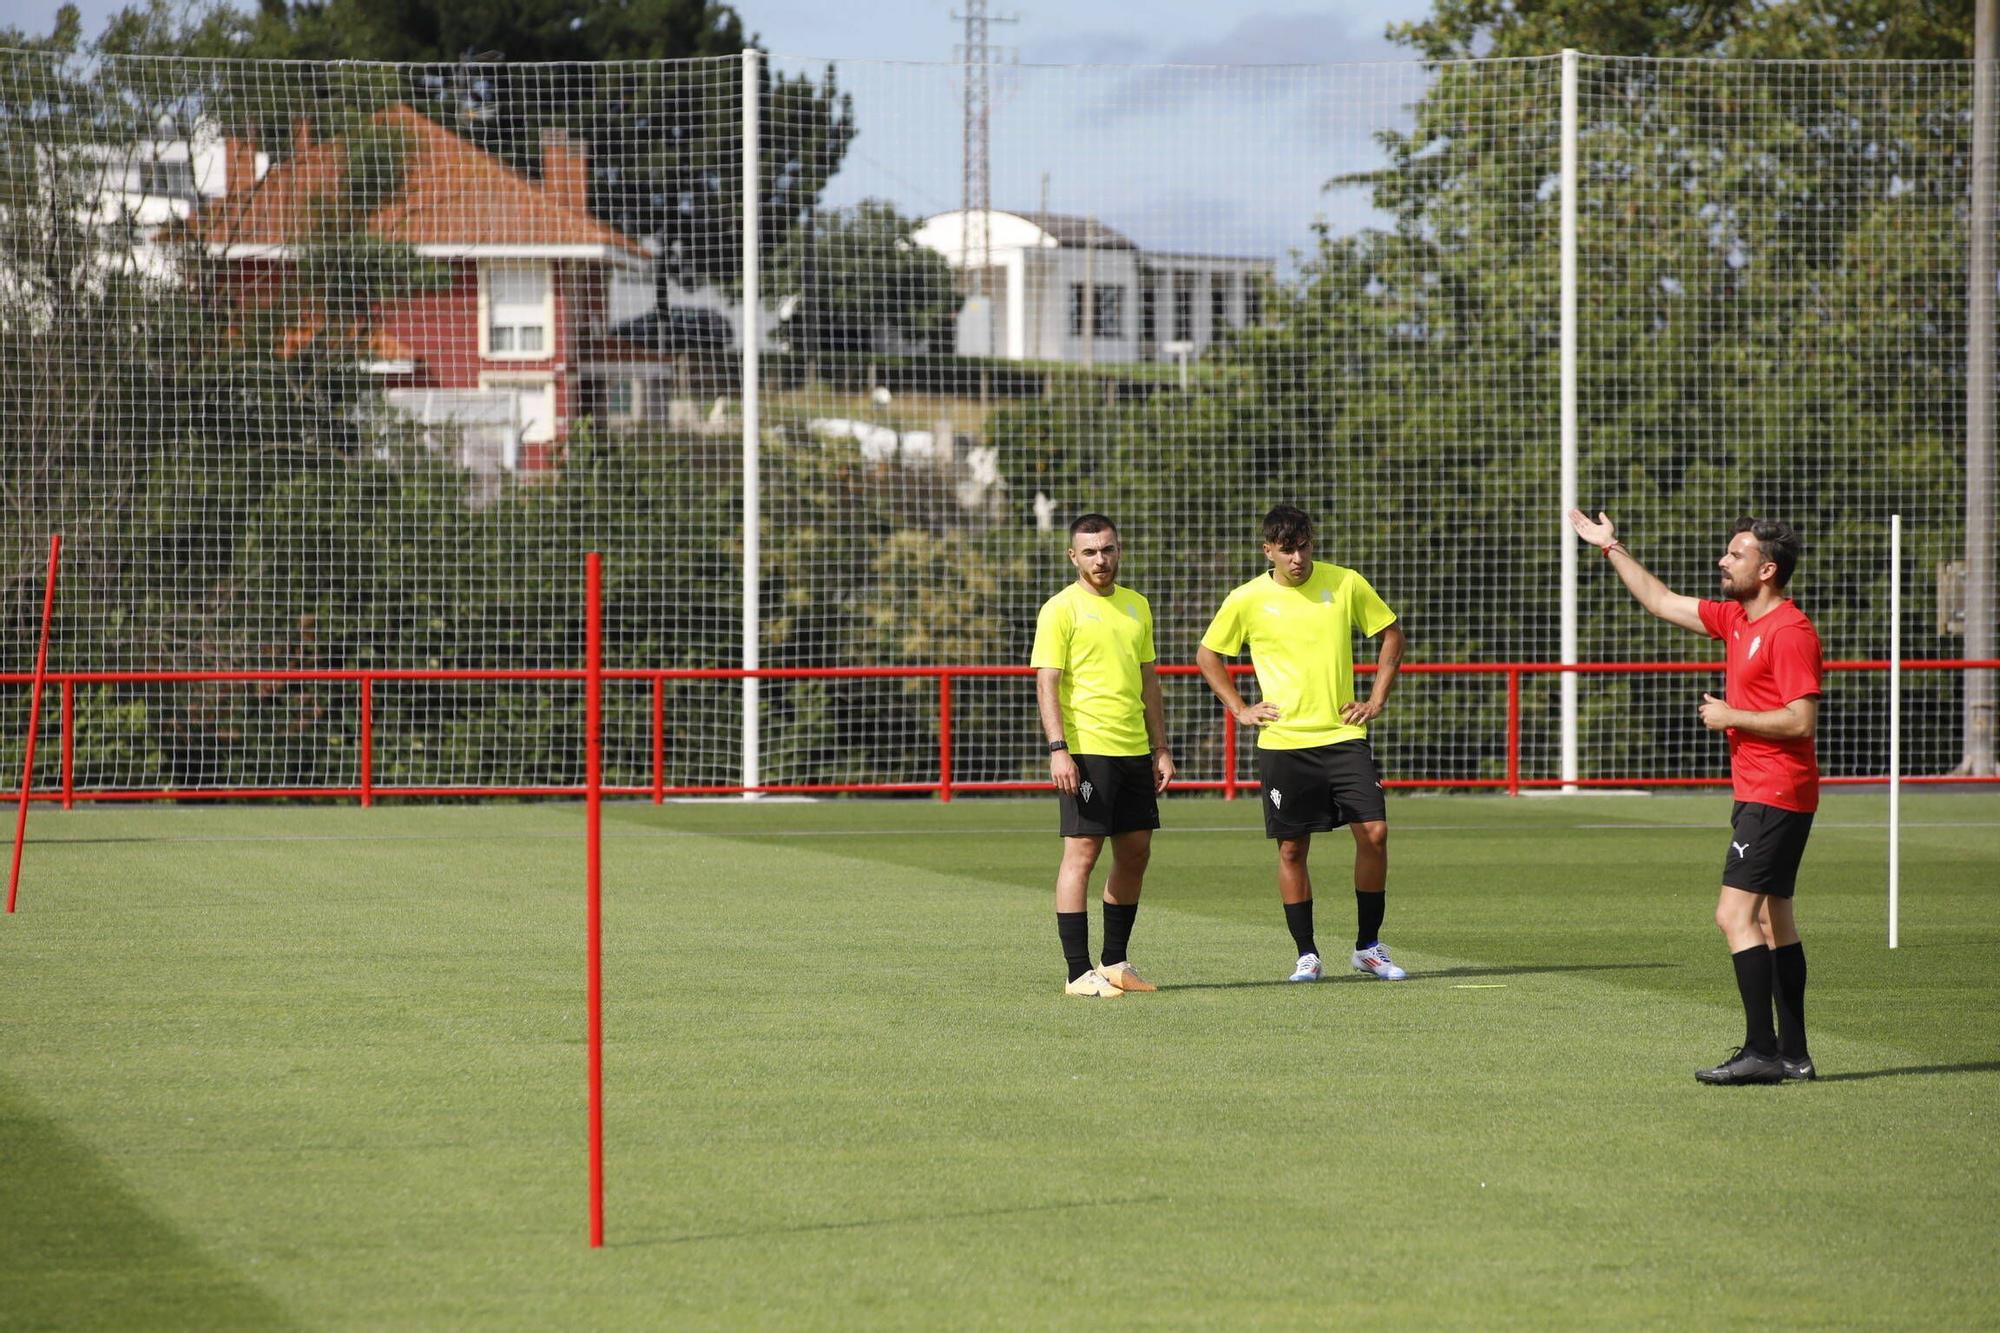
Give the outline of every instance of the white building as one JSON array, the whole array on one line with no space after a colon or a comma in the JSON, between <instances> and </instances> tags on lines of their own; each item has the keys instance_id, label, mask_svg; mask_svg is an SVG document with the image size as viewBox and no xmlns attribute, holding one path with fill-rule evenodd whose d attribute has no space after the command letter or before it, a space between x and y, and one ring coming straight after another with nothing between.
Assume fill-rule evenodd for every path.
<instances>
[{"instance_id":1,"label":"white building","mask_svg":"<svg viewBox=\"0 0 2000 1333\"><path fill-rule=\"evenodd\" d=\"M202 201L226 194L228 166L222 138L213 125L201 121L185 132L162 120L154 137L119 143L86 143L58 149L44 145L36 149L37 170L26 179L32 198L12 201L28 226L41 225L53 246L56 232L49 218L64 218L91 235L90 273L69 276L94 284L94 290L114 276L154 283L178 282L170 254L157 241L166 226L186 221ZM0 319L44 320L53 316L46 294L37 290L37 277L0 266ZM269 167L269 159L260 153L249 167L260 178Z\"/></svg>"},{"instance_id":2,"label":"white building","mask_svg":"<svg viewBox=\"0 0 2000 1333\"><path fill-rule=\"evenodd\" d=\"M126 144L82 147L70 163L70 170L84 177L88 199L86 220L112 242L105 263L128 264L147 277L172 278L167 259L155 243L159 234L168 224L185 222L200 204L249 187L250 182L228 180L231 164L223 137L214 124L203 120L179 135L164 121L158 128L158 136ZM271 165L268 154L257 153L243 163L261 180Z\"/></svg>"},{"instance_id":3,"label":"white building","mask_svg":"<svg viewBox=\"0 0 2000 1333\"><path fill-rule=\"evenodd\" d=\"M928 218L915 232L915 240L940 254L961 276L961 288L969 293L982 242L988 266L984 287L990 303L984 320L971 305L960 322L958 353L1077 363L1171 360L1178 354L1198 355L1227 331L1263 322L1263 289L1276 272L1275 260L1251 257L1146 251L1093 217L994 211L983 215L956 210Z\"/></svg>"}]
</instances>

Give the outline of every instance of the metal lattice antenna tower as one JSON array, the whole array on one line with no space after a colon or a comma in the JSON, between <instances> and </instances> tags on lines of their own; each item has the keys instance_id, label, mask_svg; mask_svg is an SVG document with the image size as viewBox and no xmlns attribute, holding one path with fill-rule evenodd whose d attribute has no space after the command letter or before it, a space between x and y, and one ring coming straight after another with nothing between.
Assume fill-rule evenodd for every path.
<instances>
[{"instance_id":1,"label":"metal lattice antenna tower","mask_svg":"<svg viewBox=\"0 0 2000 1333\"><path fill-rule=\"evenodd\" d=\"M964 23L964 39L956 54L964 67L962 225L963 264L971 272L970 294L985 296L990 257L990 161L989 152L991 93L989 73L996 51L988 42L988 24L995 22L1006 23L1018 21L1013 18L989 18L985 0L966 0L965 12L951 15ZM970 234L976 224L977 236Z\"/></svg>"}]
</instances>

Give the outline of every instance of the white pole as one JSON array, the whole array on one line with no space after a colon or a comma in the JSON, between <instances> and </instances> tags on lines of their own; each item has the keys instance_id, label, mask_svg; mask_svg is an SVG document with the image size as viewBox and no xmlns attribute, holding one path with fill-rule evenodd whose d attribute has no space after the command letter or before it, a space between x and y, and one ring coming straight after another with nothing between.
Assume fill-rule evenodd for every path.
<instances>
[{"instance_id":1,"label":"white pole","mask_svg":"<svg viewBox=\"0 0 2000 1333\"><path fill-rule=\"evenodd\" d=\"M1891 515L1890 542L1890 655L1888 701L1889 733L1888 815L1888 948L1898 948L1900 820L1901 727L1900 720L1902 550L1900 513Z\"/></svg>"},{"instance_id":2,"label":"white pole","mask_svg":"<svg viewBox=\"0 0 2000 1333\"><path fill-rule=\"evenodd\" d=\"M742 52L742 272L743 304L740 353L744 524L743 533L743 588L742 663L744 670L756 670L760 664L760 609L761 541L759 359L761 336L759 269L760 154L759 149L760 53L753 48ZM743 684L742 786L754 789L760 782L759 680L745 677Z\"/></svg>"},{"instance_id":3,"label":"white pole","mask_svg":"<svg viewBox=\"0 0 2000 1333\"><path fill-rule=\"evenodd\" d=\"M1561 497L1556 526L1560 565L1560 662L1571 665L1578 661L1578 587L1577 544L1566 517L1578 505L1577 328L1577 204L1580 185L1577 158L1578 123L1577 52L1567 48L1561 53L1560 242L1560 373ZM1578 773L1578 676L1572 671L1560 675L1560 766L1565 791L1574 791Z\"/></svg>"}]
</instances>

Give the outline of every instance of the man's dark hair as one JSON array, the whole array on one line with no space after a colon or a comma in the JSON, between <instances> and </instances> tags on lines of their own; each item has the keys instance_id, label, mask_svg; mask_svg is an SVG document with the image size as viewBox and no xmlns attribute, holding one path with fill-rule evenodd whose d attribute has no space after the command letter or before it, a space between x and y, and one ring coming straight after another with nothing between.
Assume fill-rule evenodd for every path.
<instances>
[{"instance_id":1,"label":"man's dark hair","mask_svg":"<svg viewBox=\"0 0 2000 1333\"><path fill-rule=\"evenodd\" d=\"M1263 520L1263 541L1283 549L1295 549L1316 539L1312 519L1301 509L1291 504L1279 504L1268 511Z\"/></svg>"},{"instance_id":2,"label":"man's dark hair","mask_svg":"<svg viewBox=\"0 0 2000 1333\"><path fill-rule=\"evenodd\" d=\"M1802 552L1802 543L1790 525L1781 521L1746 516L1737 520L1731 531L1731 537L1748 531L1759 544L1761 560L1777 565L1776 587L1782 588L1787 585Z\"/></svg>"},{"instance_id":3,"label":"man's dark hair","mask_svg":"<svg viewBox=\"0 0 2000 1333\"><path fill-rule=\"evenodd\" d=\"M1101 513L1089 512L1078 517L1069 525L1069 536L1073 545L1075 537L1082 533L1091 533L1105 531L1118 532L1115 523L1107 516Z\"/></svg>"}]
</instances>

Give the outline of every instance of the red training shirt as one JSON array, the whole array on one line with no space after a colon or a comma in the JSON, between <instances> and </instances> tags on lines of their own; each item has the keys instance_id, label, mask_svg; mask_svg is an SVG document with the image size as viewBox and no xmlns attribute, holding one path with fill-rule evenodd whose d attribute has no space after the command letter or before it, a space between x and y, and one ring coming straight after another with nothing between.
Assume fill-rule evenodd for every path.
<instances>
[{"instance_id":1,"label":"red training shirt","mask_svg":"<svg viewBox=\"0 0 2000 1333\"><path fill-rule=\"evenodd\" d=\"M1740 602L1702 600L1698 604L1704 628L1726 644L1725 702L1733 708L1751 712L1777 711L1796 699L1822 694L1822 653L1817 632L1804 612L1788 599L1755 621L1748 620ZM1819 774L1813 738L1775 739L1753 735L1728 727L1735 799L1801 812L1814 812L1818 803Z\"/></svg>"}]
</instances>

